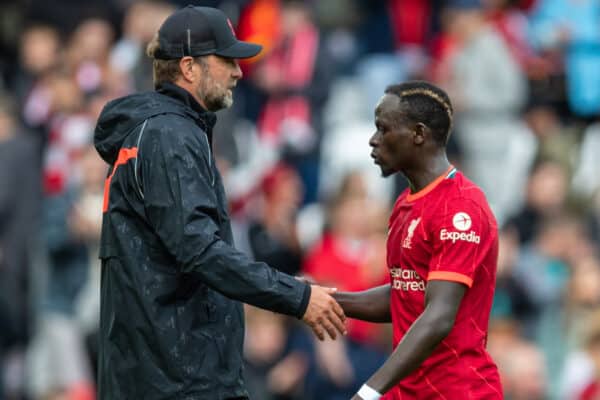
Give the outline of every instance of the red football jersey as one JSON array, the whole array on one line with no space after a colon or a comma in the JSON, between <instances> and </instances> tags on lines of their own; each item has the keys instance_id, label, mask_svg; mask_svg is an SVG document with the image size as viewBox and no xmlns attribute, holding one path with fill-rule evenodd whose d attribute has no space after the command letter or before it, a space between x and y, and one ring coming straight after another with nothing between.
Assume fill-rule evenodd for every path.
<instances>
[{"instance_id":1,"label":"red football jersey","mask_svg":"<svg viewBox=\"0 0 600 400\"><path fill-rule=\"evenodd\" d=\"M428 399L478 399L502 399L502 391L497 367L486 350L488 323L495 285L498 248L497 223L482 191L462 174L452 168L418 193L411 194L408 189L398 197L390 218L387 248L387 261L391 278L391 310L394 334L394 349L403 336L424 310L426 285L429 280L441 280L459 282L468 286L458 311L453 329L422 365L386 395L387 400Z\"/></svg>"}]
</instances>

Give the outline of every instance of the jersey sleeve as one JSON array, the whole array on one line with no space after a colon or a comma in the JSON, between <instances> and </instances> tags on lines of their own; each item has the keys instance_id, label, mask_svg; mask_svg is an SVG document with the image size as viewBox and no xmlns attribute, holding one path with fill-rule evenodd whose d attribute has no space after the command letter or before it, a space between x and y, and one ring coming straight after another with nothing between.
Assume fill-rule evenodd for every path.
<instances>
[{"instance_id":1,"label":"jersey sleeve","mask_svg":"<svg viewBox=\"0 0 600 400\"><path fill-rule=\"evenodd\" d=\"M478 267L482 264L492 242L496 240L488 217L480 205L470 199L456 198L444 201L432 220L431 227L431 239L433 243L433 250L429 266L427 281L434 280L444 280L462 283L471 288Z\"/></svg>"}]
</instances>

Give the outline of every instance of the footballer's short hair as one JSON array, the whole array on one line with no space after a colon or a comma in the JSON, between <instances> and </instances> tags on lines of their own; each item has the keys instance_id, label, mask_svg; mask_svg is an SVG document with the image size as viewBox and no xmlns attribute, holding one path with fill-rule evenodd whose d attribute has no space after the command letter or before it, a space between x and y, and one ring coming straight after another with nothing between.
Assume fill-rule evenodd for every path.
<instances>
[{"instance_id":1,"label":"footballer's short hair","mask_svg":"<svg viewBox=\"0 0 600 400\"><path fill-rule=\"evenodd\" d=\"M399 84L390 85L386 88L385 93L395 95L399 97L402 105L402 111L412 122L419 122L424 124L431 129L434 139L439 145L444 146L447 144L452 127L453 117L453 110L451 102L445 91L438 87L426 81L409 81Z\"/></svg>"}]
</instances>

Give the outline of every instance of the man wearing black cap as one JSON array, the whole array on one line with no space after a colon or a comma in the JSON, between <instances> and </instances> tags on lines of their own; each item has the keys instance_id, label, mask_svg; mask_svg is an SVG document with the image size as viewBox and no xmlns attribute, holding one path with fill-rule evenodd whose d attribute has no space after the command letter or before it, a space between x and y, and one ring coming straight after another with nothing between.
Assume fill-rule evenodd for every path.
<instances>
[{"instance_id":1,"label":"man wearing black cap","mask_svg":"<svg viewBox=\"0 0 600 400\"><path fill-rule=\"evenodd\" d=\"M234 248L223 186L211 151L212 131L216 118L212 112L232 105L232 91L242 74L236 59L254 56L261 50L260 46L236 40L230 21L217 9L187 6L166 19L147 51L154 60L154 76L156 91L128 96L108 103L100 116L95 132L95 145L102 158L112 166L105 183L104 217L100 253L102 267L99 378L99 400L242 399L247 397L242 376L242 349L244 333L243 302L303 319L320 339L345 332L343 311L331 296L335 289L310 286L263 263L253 262Z\"/></svg>"}]
</instances>

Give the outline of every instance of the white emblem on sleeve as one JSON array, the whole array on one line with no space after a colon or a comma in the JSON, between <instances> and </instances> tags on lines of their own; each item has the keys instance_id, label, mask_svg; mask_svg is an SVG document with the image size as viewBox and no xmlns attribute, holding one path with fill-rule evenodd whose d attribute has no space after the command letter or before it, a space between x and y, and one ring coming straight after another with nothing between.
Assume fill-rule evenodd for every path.
<instances>
[{"instance_id":1,"label":"white emblem on sleeve","mask_svg":"<svg viewBox=\"0 0 600 400\"><path fill-rule=\"evenodd\" d=\"M455 244L458 241L462 241L479 244L481 240L480 234L470 229L472 225L472 219L466 212L458 212L453 217L452 221L455 231L444 228L440 231L440 240L445 241L450 241Z\"/></svg>"},{"instance_id":2,"label":"white emblem on sleeve","mask_svg":"<svg viewBox=\"0 0 600 400\"><path fill-rule=\"evenodd\" d=\"M463 212L458 212L453 216L453 220L452 221L455 228L460 231L468 231L472 224L472 222L471 218L467 213Z\"/></svg>"}]
</instances>

